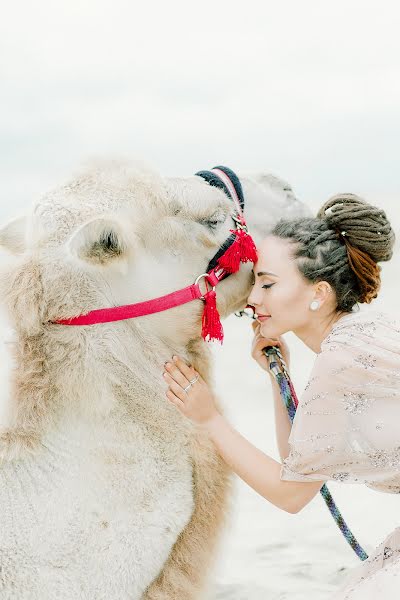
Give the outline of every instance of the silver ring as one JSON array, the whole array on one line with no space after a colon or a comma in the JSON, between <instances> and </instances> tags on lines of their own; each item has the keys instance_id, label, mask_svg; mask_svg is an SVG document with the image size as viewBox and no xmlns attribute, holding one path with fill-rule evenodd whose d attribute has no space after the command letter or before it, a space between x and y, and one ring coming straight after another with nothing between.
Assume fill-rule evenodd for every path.
<instances>
[{"instance_id":1,"label":"silver ring","mask_svg":"<svg viewBox=\"0 0 400 600\"><path fill-rule=\"evenodd\" d=\"M188 393L188 391L192 386L192 385L190 382L189 385L185 388L183 388L186 393Z\"/></svg>"},{"instance_id":2,"label":"silver ring","mask_svg":"<svg viewBox=\"0 0 400 600\"><path fill-rule=\"evenodd\" d=\"M197 376L193 379L188 382L192 385L198 381L199 377L199 375L196 375Z\"/></svg>"}]
</instances>

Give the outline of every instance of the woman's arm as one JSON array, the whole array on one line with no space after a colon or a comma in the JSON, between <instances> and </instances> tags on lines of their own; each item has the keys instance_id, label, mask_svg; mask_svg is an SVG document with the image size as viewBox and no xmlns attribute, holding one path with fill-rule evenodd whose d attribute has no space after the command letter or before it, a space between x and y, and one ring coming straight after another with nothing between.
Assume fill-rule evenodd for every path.
<instances>
[{"instance_id":1,"label":"woman's arm","mask_svg":"<svg viewBox=\"0 0 400 600\"><path fill-rule=\"evenodd\" d=\"M300 482L284 481L280 479L281 464L261 451L253 445L231 426L222 415L218 413L202 426L207 430L220 455L238 476L267 500L279 508L290 513L297 513L308 504L321 488L324 482Z\"/></svg>"},{"instance_id":2,"label":"woman's arm","mask_svg":"<svg viewBox=\"0 0 400 600\"><path fill-rule=\"evenodd\" d=\"M297 513L314 497L322 486L324 482L300 482L284 481L280 479L281 464L254 446L229 424L223 416L218 412L212 395L206 383L194 370L178 358L174 357L174 363L166 363L167 372L163 374L169 386L166 394L169 401L177 407L181 413L199 425L207 430L218 452L235 473L257 492L277 507L290 513ZM183 390L188 387L190 382L194 382L189 388L187 393Z\"/></svg>"}]
</instances>

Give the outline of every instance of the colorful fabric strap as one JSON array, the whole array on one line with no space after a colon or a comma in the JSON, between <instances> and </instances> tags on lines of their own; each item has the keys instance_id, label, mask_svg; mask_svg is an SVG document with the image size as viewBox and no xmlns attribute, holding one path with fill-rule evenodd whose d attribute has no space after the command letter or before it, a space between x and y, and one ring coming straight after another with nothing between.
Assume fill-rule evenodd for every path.
<instances>
[{"instance_id":1,"label":"colorful fabric strap","mask_svg":"<svg viewBox=\"0 0 400 600\"><path fill-rule=\"evenodd\" d=\"M298 399L281 352L278 347L268 347L263 350L268 359L270 368L279 386L282 399L286 407L291 422L293 423L298 404ZM368 554L363 549L346 523L333 498L326 484L321 487L320 492L331 514L344 537L353 550L363 562L368 558Z\"/></svg>"}]
</instances>

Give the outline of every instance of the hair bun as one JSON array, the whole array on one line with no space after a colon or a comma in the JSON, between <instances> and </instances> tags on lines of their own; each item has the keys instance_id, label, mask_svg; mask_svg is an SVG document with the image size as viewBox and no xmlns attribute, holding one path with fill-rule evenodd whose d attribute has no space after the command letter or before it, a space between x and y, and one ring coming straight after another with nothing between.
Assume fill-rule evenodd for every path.
<instances>
[{"instance_id":1,"label":"hair bun","mask_svg":"<svg viewBox=\"0 0 400 600\"><path fill-rule=\"evenodd\" d=\"M381 209L368 203L357 195L349 193L343 193L331 197L320 209L317 216L327 221L329 227L341 233L350 245L369 255L375 263L389 260L392 256L395 239L395 235L385 212Z\"/></svg>"}]
</instances>

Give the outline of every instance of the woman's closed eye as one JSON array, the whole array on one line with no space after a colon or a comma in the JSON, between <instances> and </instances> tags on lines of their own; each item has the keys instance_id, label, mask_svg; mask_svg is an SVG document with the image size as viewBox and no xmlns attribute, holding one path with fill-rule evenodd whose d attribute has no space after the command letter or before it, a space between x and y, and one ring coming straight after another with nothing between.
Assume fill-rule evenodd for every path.
<instances>
[{"instance_id":1,"label":"woman's closed eye","mask_svg":"<svg viewBox=\"0 0 400 600\"><path fill-rule=\"evenodd\" d=\"M264 284L261 288L268 289L274 285L275 285L276 282L275 282L268 284ZM253 274L251 281L251 286L254 286L256 281L254 276Z\"/></svg>"}]
</instances>

